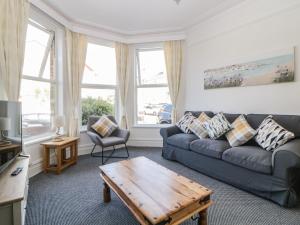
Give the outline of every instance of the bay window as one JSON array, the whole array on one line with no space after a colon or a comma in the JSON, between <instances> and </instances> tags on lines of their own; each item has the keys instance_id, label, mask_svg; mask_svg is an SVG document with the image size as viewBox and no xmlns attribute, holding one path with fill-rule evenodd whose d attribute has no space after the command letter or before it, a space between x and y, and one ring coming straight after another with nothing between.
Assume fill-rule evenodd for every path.
<instances>
[{"instance_id":1,"label":"bay window","mask_svg":"<svg viewBox=\"0 0 300 225\"><path fill-rule=\"evenodd\" d=\"M170 99L166 71L164 52L162 48L152 48L142 49L136 49L136 125L145 125L168 124L172 123L171 119L172 105Z\"/></svg>"},{"instance_id":2,"label":"bay window","mask_svg":"<svg viewBox=\"0 0 300 225\"><path fill-rule=\"evenodd\" d=\"M109 115L114 115L116 110L115 108L116 98L116 68L115 49L109 46L105 46L89 42L87 48L86 63L83 76L81 90L82 129L85 129L87 122L89 116L94 115L98 115L100 116L104 114Z\"/></svg>"}]
</instances>

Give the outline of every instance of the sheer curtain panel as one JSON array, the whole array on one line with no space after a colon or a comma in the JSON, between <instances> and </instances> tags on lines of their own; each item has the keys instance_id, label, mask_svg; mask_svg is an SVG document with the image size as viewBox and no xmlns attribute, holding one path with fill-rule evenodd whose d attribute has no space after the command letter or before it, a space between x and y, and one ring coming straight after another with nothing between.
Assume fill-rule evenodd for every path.
<instances>
[{"instance_id":1,"label":"sheer curtain panel","mask_svg":"<svg viewBox=\"0 0 300 225\"><path fill-rule=\"evenodd\" d=\"M170 97L172 102L173 107L172 114L172 122L176 124L178 115L177 109L178 105L178 98L180 86L181 77L182 69L182 51L183 41L179 40L174 40L176 41L166 41L164 44L164 48L166 67Z\"/></svg>"},{"instance_id":2,"label":"sheer curtain panel","mask_svg":"<svg viewBox=\"0 0 300 225\"><path fill-rule=\"evenodd\" d=\"M68 94L68 103L69 107L67 119L68 133L69 136L79 136L80 134L79 117L80 113L81 89L81 85L85 64L86 55L87 47L87 39L85 35L73 32L67 29L66 32L67 68Z\"/></svg>"},{"instance_id":3,"label":"sheer curtain panel","mask_svg":"<svg viewBox=\"0 0 300 225\"><path fill-rule=\"evenodd\" d=\"M119 93L120 101L120 124L121 128L128 128L127 112L126 108L127 104L128 93L129 79L129 73L130 75L129 69L130 65L129 58L129 46L126 44L117 42L116 44L115 42L116 61L117 71L117 80Z\"/></svg>"},{"instance_id":4,"label":"sheer curtain panel","mask_svg":"<svg viewBox=\"0 0 300 225\"><path fill-rule=\"evenodd\" d=\"M0 99L15 101L19 100L21 81L23 66L25 47L25 43L27 26L28 22L29 4L27 0L1 0L0 3Z\"/></svg>"}]
</instances>

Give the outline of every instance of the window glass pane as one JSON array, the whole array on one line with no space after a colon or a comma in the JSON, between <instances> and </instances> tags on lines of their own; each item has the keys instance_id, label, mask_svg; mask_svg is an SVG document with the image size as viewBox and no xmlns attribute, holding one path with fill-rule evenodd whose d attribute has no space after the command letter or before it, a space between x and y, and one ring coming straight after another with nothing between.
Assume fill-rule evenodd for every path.
<instances>
[{"instance_id":1,"label":"window glass pane","mask_svg":"<svg viewBox=\"0 0 300 225\"><path fill-rule=\"evenodd\" d=\"M138 101L137 110L138 110L137 121L138 124L171 124L171 117L172 107L169 95L168 87L162 87L158 88L137 88Z\"/></svg>"},{"instance_id":2,"label":"window glass pane","mask_svg":"<svg viewBox=\"0 0 300 225\"><path fill-rule=\"evenodd\" d=\"M38 77L43 59L46 49L47 45L50 35L46 32L33 26L29 24L28 24L25 49L25 54L23 70L23 75Z\"/></svg>"},{"instance_id":3,"label":"window glass pane","mask_svg":"<svg viewBox=\"0 0 300 225\"><path fill-rule=\"evenodd\" d=\"M96 115L100 116L105 114L106 115L114 115L115 95L115 89L94 89L82 88L82 93L81 91L82 98L81 102L82 112L82 124L84 127L87 123L87 121L89 116Z\"/></svg>"},{"instance_id":4,"label":"window glass pane","mask_svg":"<svg viewBox=\"0 0 300 225\"><path fill-rule=\"evenodd\" d=\"M33 81L24 79L22 81L21 93L22 111L23 135L26 137L43 134L51 131L51 104L50 100L51 92L51 87L50 83L37 81Z\"/></svg>"},{"instance_id":5,"label":"window glass pane","mask_svg":"<svg viewBox=\"0 0 300 225\"><path fill-rule=\"evenodd\" d=\"M46 63L44 72L43 73L42 77L46 79L50 79L50 51L49 54L48 54Z\"/></svg>"},{"instance_id":6,"label":"window glass pane","mask_svg":"<svg viewBox=\"0 0 300 225\"><path fill-rule=\"evenodd\" d=\"M116 68L115 49L110 47L103 46L89 43L87 50L86 63L83 78L83 84L97 84L116 85Z\"/></svg>"},{"instance_id":7,"label":"window glass pane","mask_svg":"<svg viewBox=\"0 0 300 225\"><path fill-rule=\"evenodd\" d=\"M165 61L164 54L163 50L151 50L147 51L140 51L138 52L139 62L139 67L138 84L167 84L167 78L166 74Z\"/></svg>"}]
</instances>

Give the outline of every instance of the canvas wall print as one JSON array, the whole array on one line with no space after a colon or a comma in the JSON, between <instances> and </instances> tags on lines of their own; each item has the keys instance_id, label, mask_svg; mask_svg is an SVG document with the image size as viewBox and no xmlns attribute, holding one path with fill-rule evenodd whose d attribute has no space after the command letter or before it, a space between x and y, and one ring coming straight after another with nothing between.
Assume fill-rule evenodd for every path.
<instances>
[{"instance_id":1,"label":"canvas wall print","mask_svg":"<svg viewBox=\"0 0 300 225\"><path fill-rule=\"evenodd\" d=\"M286 82L290 82L294 81L295 72L294 65L294 49L290 50L275 56L259 60L255 60L250 62L231 65L229 66L213 69L211 69L204 71L204 89L210 89L232 87L237 87L261 85Z\"/></svg>"}]
</instances>

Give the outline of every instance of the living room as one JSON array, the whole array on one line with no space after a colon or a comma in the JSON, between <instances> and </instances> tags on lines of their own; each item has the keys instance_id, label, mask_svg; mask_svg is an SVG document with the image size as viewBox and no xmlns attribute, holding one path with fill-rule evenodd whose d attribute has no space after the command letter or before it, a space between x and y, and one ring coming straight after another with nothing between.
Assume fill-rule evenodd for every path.
<instances>
[{"instance_id":1,"label":"living room","mask_svg":"<svg viewBox=\"0 0 300 225\"><path fill-rule=\"evenodd\" d=\"M298 72L300 32L297 28L300 18L300 2L296 0L164 0L99 1L43 0L1 0L0 27L0 216L0 225L103 224L277 224L300 225L300 107L297 100L300 93Z\"/></svg>"}]
</instances>

